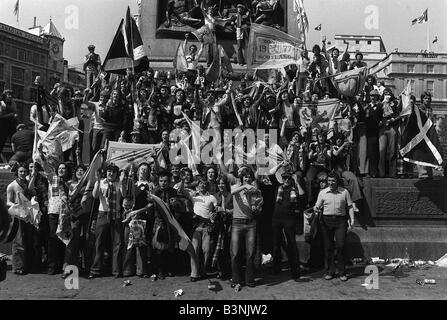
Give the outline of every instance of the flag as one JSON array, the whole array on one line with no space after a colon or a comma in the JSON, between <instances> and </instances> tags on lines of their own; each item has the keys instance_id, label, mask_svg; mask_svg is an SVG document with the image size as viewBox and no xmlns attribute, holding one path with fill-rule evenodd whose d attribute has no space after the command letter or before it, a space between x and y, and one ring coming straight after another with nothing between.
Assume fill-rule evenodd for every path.
<instances>
[{"instance_id":1,"label":"flag","mask_svg":"<svg viewBox=\"0 0 447 320\"><path fill-rule=\"evenodd\" d=\"M46 132L35 129L35 136L33 152L33 161L38 162L46 172L52 172L62 160L64 150L66 151L72 147L75 141L79 139L78 129L76 127L76 119L74 118L66 120L60 115L56 114L47 131Z\"/></svg>"},{"instance_id":2,"label":"flag","mask_svg":"<svg viewBox=\"0 0 447 320\"><path fill-rule=\"evenodd\" d=\"M412 90L410 81L409 80L406 87L404 90L401 95L402 110L399 116L401 117L409 115L411 115L412 112L410 102L410 98Z\"/></svg>"},{"instance_id":3,"label":"flag","mask_svg":"<svg viewBox=\"0 0 447 320\"><path fill-rule=\"evenodd\" d=\"M175 232L174 237L176 239L178 239L178 245L180 250L187 252L196 264L197 265L198 260L194 249L192 245L191 241L175 218L172 213L168 205L158 197L152 194L151 196L157 206L161 210L158 210L163 219L171 228L171 230Z\"/></svg>"},{"instance_id":4,"label":"flag","mask_svg":"<svg viewBox=\"0 0 447 320\"><path fill-rule=\"evenodd\" d=\"M389 58L389 55L388 55L381 61L380 61L368 69L368 74L371 75L378 73L386 68L390 65L391 61Z\"/></svg>"},{"instance_id":5,"label":"flag","mask_svg":"<svg viewBox=\"0 0 447 320\"><path fill-rule=\"evenodd\" d=\"M438 38L439 37L435 36L434 40L431 42L434 43L438 42Z\"/></svg>"},{"instance_id":6,"label":"flag","mask_svg":"<svg viewBox=\"0 0 447 320\"><path fill-rule=\"evenodd\" d=\"M399 151L405 161L419 165L438 168L443 164L442 148L434 124L417 106L415 106L402 136L402 146L405 146Z\"/></svg>"},{"instance_id":7,"label":"flag","mask_svg":"<svg viewBox=\"0 0 447 320\"><path fill-rule=\"evenodd\" d=\"M423 14L419 17L415 19L412 21L412 25L417 24L415 23L421 24L427 22L428 22L428 9L426 9Z\"/></svg>"},{"instance_id":8,"label":"flag","mask_svg":"<svg viewBox=\"0 0 447 320\"><path fill-rule=\"evenodd\" d=\"M154 152L158 156L161 149L160 144L138 144L128 143L114 142L110 141L107 150L106 160L108 163L112 163L117 166L120 170L128 168L132 163L135 167L144 162L149 163L153 161L153 156Z\"/></svg>"},{"instance_id":9,"label":"flag","mask_svg":"<svg viewBox=\"0 0 447 320\"><path fill-rule=\"evenodd\" d=\"M16 17L17 15L17 23L19 19L19 0L17 0L15 4L13 13Z\"/></svg>"},{"instance_id":10,"label":"flag","mask_svg":"<svg viewBox=\"0 0 447 320\"><path fill-rule=\"evenodd\" d=\"M340 103L341 103L339 99L330 99L326 100L319 100L317 107L317 112L316 116L313 116L310 125L312 129L315 128L326 131L327 133L327 138L331 139L334 134L334 127L337 121L336 118L339 113L340 109Z\"/></svg>"},{"instance_id":11,"label":"flag","mask_svg":"<svg viewBox=\"0 0 447 320\"><path fill-rule=\"evenodd\" d=\"M174 69L181 72L187 72L188 70L186 62L186 57L183 46L183 42L179 43L173 62Z\"/></svg>"},{"instance_id":12,"label":"flag","mask_svg":"<svg viewBox=\"0 0 447 320\"><path fill-rule=\"evenodd\" d=\"M188 167L192 172L194 177L195 176L199 175L196 164L195 163L194 157L189 146L189 140L191 139L192 135L190 135L185 138L186 139L182 139L179 141L180 147L182 148L182 152L183 154L183 149L185 151L187 156L187 161Z\"/></svg>"},{"instance_id":13,"label":"flag","mask_svg":"<svg viewBox=\"0 0 447 320\"><path fill-rule=\"evenodd\" d=\"M295 64L299 63L304 46L304 41L272 27L252 23L250 30L249 43L247 48L247 67L254 69L274 69L284 67L291 64Z\"/></svg>"},{"instance_id":14,"label":"flag","mask_svg":"<svg viewBox=\"0 0 447 320\"><path fill-rule=\"evenodd\" d=\"M82 188L86 187L86 191L88 189L92 192L96 178L96 173L100 171L104 163L103 153L101 150L96 153L91 162L87 170L81 178L78 183L75 187L70 197L70 205L76 202L77 197L83 197L85 193L81 194ZM73 214L78 211L72 210Z\"/></svg>"},{"instance_id":15,"label":"flag","mask_svg":"<svg viewBox=\"0 0 447 320\"><path fill-rule=\"evenodd\" d=\"M299 39L304 43L306 40L306 33L308 32L309 26L307 15L304 7L303 0L295 0L294 5L294 10L296 14L297 23L298 27Z\"/></svg>"},{"instance_id":16,"label":"flag","mask_svg":"<svg viewBox=\"0 0 447 320\"><path fill-rule=\"evenodd\" d=\"M208 45L216 43L215 35L212 31L208 26L209 25L205 25L191 33L201 42L205 45Z\"/></svg>"},{"instance_id":17,"label":"flag","mask_svg":"<svg viewBox=\"0 0 447 320\"><path fill-rule=\"evenodd\" d=\"M141 72L149 67L149 61L144 49L144 45L139 31L135 21L130 15L130 8L127 9L126 19L122 19L103 64L103 70L113 73L120 74L126 74L126 69L131 68L137 73Z\"/></svg>"},{"instance_id":18,"label":"flag","mask_svg":"<svg viewBox=\"0 0 447 320\"><path fill-rule=\"evenodd\" d=\"M340 94L346 97L353 97L357 95L364 87L368 73L368 69L365 67L356 69L340 73L331 78L332 83L339 93Z\"/></svg>"},{"instance_id":19,"label":"flag","mask_svg":"<svg viewBox=\"0 0 447 320\"><path fill-rule=\"evenodd\" d=\"M316 27L315 28L316 31L321 31L322 29L322 24L320 24Z\"/></svg>"}]
</instances>

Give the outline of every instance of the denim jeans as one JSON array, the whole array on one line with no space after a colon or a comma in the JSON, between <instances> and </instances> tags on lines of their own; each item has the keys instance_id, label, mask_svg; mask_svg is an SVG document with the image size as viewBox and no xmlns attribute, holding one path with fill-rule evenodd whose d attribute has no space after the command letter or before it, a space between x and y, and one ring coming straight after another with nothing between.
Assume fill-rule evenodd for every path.
<instances>
[{"instance_id":1,"label":"denim jeans","mask_svg":"<svg viewBox=\"0 0 447 320\"><path fill-rule=\"evenodd\" d=\"M380 129L379 140L379 176L382 178L386 176L386 167L388 163L388 177L395 178L397 173L397 133L395 127L385 127Z\"/></svg>"},{"instance_id":2,"label":"denim jeans","mask_svg":"<svg viewBox=\"0 0 447 320\"><path fill-rule=\"evenodd\" d=\"M212 238L210 233L208 230L208 226L202 223L194 229L192 237L192 244L194 249L196 253L197 258L199 262L199 266L197 266L195 261L191 258L191 277L198 277L208 271L210 267L212 255ZM203 252L203 259L201 259L201 252Z\"/></svg>"},{"instance_id":3,"label":"denim jeans","mask_svg":"<svg viewBox=\"0 0 447 320\"><path fill-rule=\"evenodd\" d=\"M95 234L96 241L95 242L95 254L92 267L91 268L91 273L98 275L100 275L102 270L101 270L107 237L110 233L112 239L113 256L112 261L112 271L113 275L122 274L123 265L122 264L124 247L123 246L123 225L120 219L114 220L109 219L109 216L107 212L99 212L97 218Z\"/></svg>"},{"instance_id":4,"label":"denim jeans","mask_svg":"<svg viewBox=\"0 0 447 320\"><path fill-rule=\"evenodd\" d=\"M83 256L85 264L85 268L88 269L91 264L89 251L87 247L86 237L88 230L89 218L89 214L82 214L76 221L72 222L72 229L73 235L70 243L66 246L65 253L64 270L67 265L74 265L82 268L82 265L79 265L79 253L82 251Z\"/></svg>"},{"instance_id":5,"label":"denim jeans","mask_svg":"<svg viewBox=\"0 0 447 320\"><path fill-rule=\"evenodd\" d=\"M274 266L275 270L280 271L281 263L281 246L283 235L283 231L285 235L287 243L287 254L291 272L293 276L299 272L299 255L297 247L296 238L296 232L298 221L295 219L281 219L273 218L272 225L273 236L274 250L273 249Z\"/></svg>"},{"instance_id":6,"label":"denim jeans","mask_svg":"<svg viewBox=\"0 0 447 320\"><path fill-rule=\"evenodd\" d=\"M56 234L57 229L59 222L59 214L49 214L48 217L49 228L48 247L48 266L49 270L53 270L57 272L60 272L63 265L64 258L65 252L65 247L64 243L60 240Z\"/></svg>"},{"instance_id":7,"label":"denim jeans","mask_svg":"<svg viewBox=\"0 0 447 320\"><path fill-rule=\"evenodd\" d=\"M322 228L322 232L324 244L325 258L325 266L327 274L334 274L336 269L335 262L335 257L337 260L337 268L340 275L345 275L345 267L343 254L343 250L346 238L348 224L346 216L323 216L321 228Z\"/></svg>"},{"instance_id":8,"label":"denim jeans","mask_svg":"<svg viewBox=\"0 0 447 320\"><path fill-rule=\"evenodd\" d=\"M246 265L245 280L246 283L254 283L254 263L256 244L256 221L251 219L242 219L234 218L232 226L231 243L230 251L232 267L232 282L236 284L243 282L242 278L242 268L243 264L242 255L245 247L245 261Z\"/></svg>"}]
</instances>

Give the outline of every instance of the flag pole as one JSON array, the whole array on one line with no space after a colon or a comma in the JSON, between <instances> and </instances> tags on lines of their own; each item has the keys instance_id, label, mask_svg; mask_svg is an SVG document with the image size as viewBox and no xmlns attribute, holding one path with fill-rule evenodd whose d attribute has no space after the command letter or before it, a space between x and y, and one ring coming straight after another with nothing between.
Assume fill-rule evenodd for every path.
<instances>
[{"instance_id":1,"label":"flag pole","mask_svg":"<svg viewBox=\"0 0 447 320\"><path fill-rule=\"evenodd\" d=\"M430 38L429 25L427 21L427 51L429 54L430 50Z\"/></svg>"}]
</instances>

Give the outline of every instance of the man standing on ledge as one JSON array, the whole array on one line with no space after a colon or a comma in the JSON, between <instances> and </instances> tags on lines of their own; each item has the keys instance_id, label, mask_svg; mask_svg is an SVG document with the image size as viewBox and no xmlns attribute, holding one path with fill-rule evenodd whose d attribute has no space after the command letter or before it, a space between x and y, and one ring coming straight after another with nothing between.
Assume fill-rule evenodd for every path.
<instances>
[{"instance_id":1,"label":"man standing on ledge","mask_svg":"<svg viewBox=\"0 0 447 320\"><path fill-rule=\"evenodd\" d=\"M314 209L323 215L321 220L325 257L325 267L326 271L325 280L331 280L335 275L336 268L335 261L337 259L337 267L341 281L347 281L348 279L345 273L345 268L343 250L348 229L352 229L354 225L354 212L351 198L347 190L339 186L340 179L336 173L330 173L328 176L328 183L329 187L320 191L316 204ZM349 210L349 221L346 213L347 207Z\"/></svg>"},{"instance_id":2,"label":"man standing on ledge","mask_svg":"<svg viewBox=\"0 0 447 320\"><path fill-rule=\"evenodd\" d=\"M101 60L99 55L94 52L95 50L95 46L93 45L89 45L88 48L89 52L86 56L85 55L83 68L86 73L86 77L87 81L86 86L88 88L90 88L94 81L97 76L101 70Z\"/></svg>"}]
</instances>

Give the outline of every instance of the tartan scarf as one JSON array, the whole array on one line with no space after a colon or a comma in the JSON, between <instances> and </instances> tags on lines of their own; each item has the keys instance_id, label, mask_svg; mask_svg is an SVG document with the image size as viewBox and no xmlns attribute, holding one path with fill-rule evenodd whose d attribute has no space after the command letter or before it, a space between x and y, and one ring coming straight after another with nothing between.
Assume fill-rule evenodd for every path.
<instances>
[{"instance_id":1,"label":"tartan scarf","mask_svg":"<svg viewBox=\"0 0 447 320\"><path fill-rule=\"evenodd\" d=\"M56 197L69 194L68 193L68 189L63 179L60 177L56 175L55 174L52 178L51 187L51 193L53 197Z\"/></svg>"},{"instance_id":2,"label":"tartan scarf","mask_svg":"<svg viewBox=\"0 0 447 320\"><path fill-rule=\"evenodd\" d=\"M105 198L106 198L107 204L109 208L109 213L114 214L117 212L117 208L116 197L117 196L116 187L114 183L109 181L107 181L108 185Z\"/></svg>"},{"instance_id":3,"label":"tartan scarf","mask_svg":"<svg viewBox=\"0 0 447 320\"><path fill-rule=\"evenodd\" d=\"M293 192L295 192L295 198L289 197L291 202L296 203L298 199L298 193L295 187L292 186L286 187L284 185L280 185L278 188L277 196L276 201L277 203L281 203L283 201L284 191L288 189L290 189L290 194Z\"/></svg>"}]
</instances>

